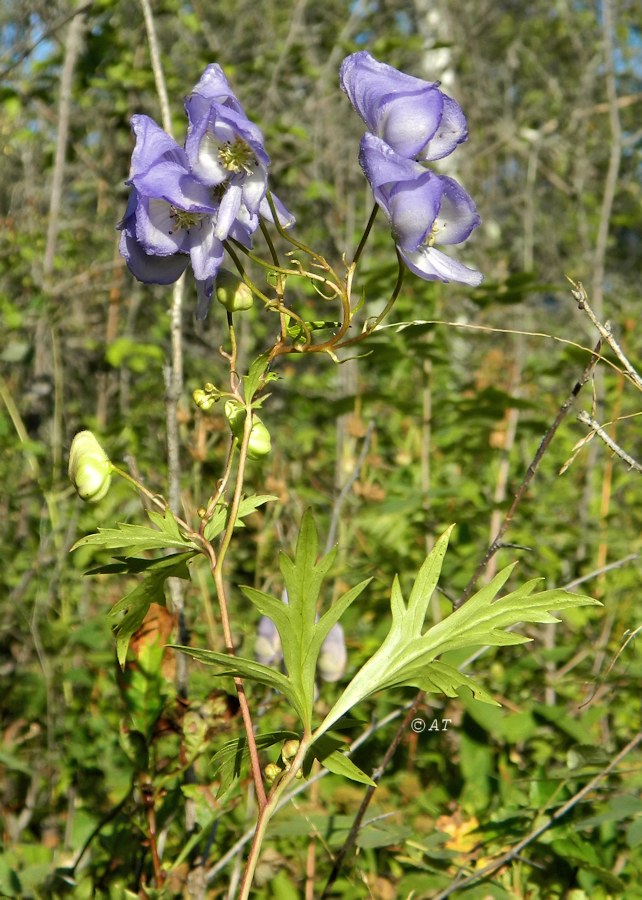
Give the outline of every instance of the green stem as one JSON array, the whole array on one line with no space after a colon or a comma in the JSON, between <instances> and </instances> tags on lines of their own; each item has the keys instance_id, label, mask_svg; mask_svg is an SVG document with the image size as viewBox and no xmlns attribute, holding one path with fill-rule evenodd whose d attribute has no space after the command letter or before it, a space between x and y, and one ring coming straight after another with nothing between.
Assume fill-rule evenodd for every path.
<instances>
[{"instance_id":1,"label":"green stem","mask_svg":"<svg viewBox=\"0 0 642 900\"><path fill-rule=\"evenodd\" d=\"M387 316L394 305L398 297L402 287L406 270L406 268L397 250L398 264L399 264L397 280L393 291L382 312L377 316L373 322L369 325L358 335L345 341L336 344L337 349L353 345L362 341L375 331L376 329Z\"/></svg>"},{"instance_id":2,"label":"green stem","mask_svg":"<svg viewBox=\"0 0 642 900\"><path fill-rule=\"evenodd\" d=\"M228 512L227 524L220 541L217 554L210 543L210 563L217 594L221 616L221 621L226 649L231 656L235 656L235 651L223 574L223 569L227 552L230 545L242 497L247 451L252 425L252 411L248 411L245 422L243 436L240 446L239 460L234 494ZM263 809L267 802L262 776L259 757L255 739L251 714L242 679L236 676L234 680L247 739L251 770L256 792L259 809ZM233 365L236 360L231 360Z\"/></svg>"},{"instance_id":3,"label":"green stem","mask_svg":"<svg viewBox=\"0 0 642 900\"><path fill-rule=\"evenodd\" d=\"M260 809L253 840L246 864L238 900L248 900L256 868L260 855L264 838L270 821L277 810L280 799L284 792L295 779L302 766L308 748L311 742L310 735L304 735L302 739L297 753L291 763L290 768L274 785L264 806Z\"/></svg>"}]
</instances>

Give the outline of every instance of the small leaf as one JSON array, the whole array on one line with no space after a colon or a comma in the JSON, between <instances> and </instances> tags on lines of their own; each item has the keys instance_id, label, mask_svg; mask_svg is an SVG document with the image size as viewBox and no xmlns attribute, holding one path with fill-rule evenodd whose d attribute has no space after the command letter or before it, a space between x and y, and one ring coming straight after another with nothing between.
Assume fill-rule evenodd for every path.
<instances>
[{"instance_id":1,"label":"small leaf","mask_svg":"<svg viewBox=\"0 0 642 900\"><path fill-rule=\"evenodd\" d=\"M115 529L99 529L97 533L88 535L77 541L71 549L74 550L79 547L89 545L98 546L107 549L121 549L125 551L121 556L128 557L145 550L162 549L180 549L191 548L198 550L198 546L182 534L171 511L167 509L163 515L152 511L148 513L149 517L159 530L145 526L119 523Z\"/></svg>"},{"instance_id":2,"label":"small leaf","mask_svg":"<svg viewBox=\"0 0 642 900\"><path fill-rule=\"evenodd\" d=\"M247 745L247 740L243 735L226 743L217 751L212 760L215 774L219 777L221 784L218 794L226 790L234 780L240 777L244 768L249 767L249 753ZM254 736L258 750L264 750L275 744L301 737L296 732L286 731L279 731Z\"/></svg>"},{"instance_id":3,"label":"small leaf","mask_svg":"<svg viewBox=\"0 0 642 900\"><path fill-rule=\"evenodd\" d=\"M249 408L258 389L262 381L264 385L281 377L274 373L266 373L269 363L269 353L266 352L255 359L251 364L247 376L243 376L244 388L244 396L247 407Z\"/></svg>"},{"instance_id":4,"label":"small leaf","mask_svg":"<svg viewBox=\"0 0 642 900\"><path fill-rule=\"evenodd\" d=\"M124 612L124 617L113 627L116 639L117 656L120 666L124 668L130 639L140 626L152 602L162 602L164 598L164 582L169 577L190 578L186 563L195 553L179 553L157 560L150 561L147 567L148 573L136 587L114 605L107 616L113 618Z\"/></svg>"},{"instance_id":5,"label":"small leaf","mask_svg":"<svg viewBox=\"0 0 642 900\"><path fill-rule=\"evenodd\" d=\"M310 773L313 759L316 759L331 772L345 777L360 783L376 787L376 783L365 773L360 769L342 752L346 747L345 740L333 733L327 733L318 737L311 746L305 758L303 770L305 777Z\"/></svg>"},{"instance_id":6,"label":"small leaf","mask_svg":"<svg viewBox=\"0 0 642 900\"><path fill-rule=\"evenodd\" d=\"M344 754L334 750L332 753L322 759L322 763L329 771L335 774L343 776L353 781L370 786L376 787L377 785L367 774L360 769Z\"/></svg>"},{"instance_id":7,"label":"small leaf","mask_svg":"<svg viewBox=\"0 0 642 900\"><path fill-rule=\"evenodd\" d=\"M254 512L257 508L266 503L271 501L278 500L278 497L274 495L255 495L242 499L240 504L235 527L245 527L242 519ZM224 531L226 525L228 513L228 506L217 506L212 516L208 521L204 529L204 537L210 541L212 540Z\"/></svg>"}]
</instances>

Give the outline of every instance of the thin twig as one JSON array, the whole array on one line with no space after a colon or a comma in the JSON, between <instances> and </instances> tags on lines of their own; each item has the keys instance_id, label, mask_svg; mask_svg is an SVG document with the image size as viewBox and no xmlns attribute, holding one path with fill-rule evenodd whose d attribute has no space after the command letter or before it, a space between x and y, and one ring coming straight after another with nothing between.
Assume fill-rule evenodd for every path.
<instances>
[{"instance_id":1,"label":"thin twig","mask_svg":"<svg viewBox=\"0 0 642 900\"><path fill-rule=\"evenodd\" d=\"M444 900L452 894L476 882L517 858L523 849L536 840L562 818L597 786L622 760L642 742L642 730L635 736L597 775L549 817L542 824L532 831L510 850L471 876L454 882L450 887L436 896L435 900Z\"/></svg>"},{"instance_id":2,"label":"thin twig","mask_svg":"<svg viewBox=\"0 0 642 900\"><path fill-rule=\"evenodd\" d=\"M587 293L581 282L576 282L566 276L573 288L572 293L578 304L578 308L585 313L601 336L602 340L611 348L623 367L625 373L638 389L642 391L642 378L626 356L612 333L609 323L601 323L589 304Z\"/></svg>"},{"instance_id":3,"label":"thin twig","mask_svg":"<svg viewBox=\"0 0 642 900\"><path fill-rule=\"evenodd\" d=\"M346 498L353 485L359 476L367 454L369 450L372 436L374 430L375 424L372 419L368 425L359 456L352 472L345 482L336 498L333 506L332 515L325 548L326 553L330 551L334 545L336 538L341 509Z\"/></svg>"},{"instance_id":4,"label":"thin twig","mask_svg":"<svg viewBox=\"0 0 642 900\"><path fill-rule=\"evenodd\" d=\"M602 342L601 337L595 347L589 362L567 398L560 407L555 419L544 436L529 466L512 503L495 537L461 595L454 604L455 609L461 607L471 596L477 581L489 561L502 546L502 539L510 525L517 509L537 471L540 463L554 436L583 386L588 382L597 363Z\"/></svg>"},{"instance_id":5,"label":"thin twig","mask_svg":"<svg viewBox=\"0 0 642 900\"><path fill-rule=\"evenodd\" d=\"M168 96L161 61L159 45L152 12L149 0L140 0L143 12L152 68L160 107L162 125L168 135L172 136L171 116Z\"/></svg>"},{"instance_id":6,"label":"thin twig","mask_svg":"<svg viewBox=\"0 0 642 900\"><path fill-rule=\"evenodd\" d=\"M586 412L583 409L577 416L578 421L588 426L608 447L628 465L629 469L633 469L642 474L642 466L617 444L608 434L600 424L596 421Z\"/></svg>"},{"instance_id":7,"label":"thin twig","mask_svg":"<svg viewBox=\"0 0 642 900\"><path fill-rule=\"evenodd\" d=\"M14 44L11 48L4 56L8 56L12 53L18 53L18 57L3 70L0 73L0 80L2 80L28 56L42 43L48 40L67 24L70 20L87 12L93 6L93 0L91 0L58 19L54 23L50 28L46 30L34 41L30 43L22 42L22 46Z\"/></svg>"}]
</instances>

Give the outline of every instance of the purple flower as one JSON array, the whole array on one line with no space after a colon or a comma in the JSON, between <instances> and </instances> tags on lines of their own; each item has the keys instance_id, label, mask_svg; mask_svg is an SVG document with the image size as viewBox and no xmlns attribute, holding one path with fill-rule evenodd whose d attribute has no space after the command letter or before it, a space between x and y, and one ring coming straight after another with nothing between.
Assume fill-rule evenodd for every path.
<instances>
[{"instance_id":1,"label":"purple flower","mask_svg":"<svg viewBox=\"0 0 642 900\"><path fill-rule=\"evenodd\" d=\"M199 82L184 101L189 124L185 148L193 171L206 184L218 187L226 185L219 213L219 233L223 234L235 211L243 207L253 223L258 214L273 224L273 218L265 196L267 187L267 170L271 161L264 148L262 132L247 117L242 106L231 90L220 66L213 64L207 67ZM274 194L272 198L281 226L288 227L294 223L294 217Z\"/></svg>"},{"instance_id":2,"label":"purple flower","mask_svg":"<svg viewBox=\"0 0 642 900\"><path fill-rule=\"evenodd\" d=\"M374 59L367 51L351 54L343 61L340 72L340 85L371 132L383 140L402 157L424 161L433 161L449 155L467 136L466 119L459 105L439 89L438 83L431 83L403 73Z\"/></svg>"},{"instance_id":3,"label":"purple flower","mask_svg":"<svg viewBox=\"0 0 642 900\"><path fill-rule=\"evenodd\" d=\"M483 278L480 272L452 259L434 247L434 243L455 244L462 243L481 222L473 201L467 193L454 179L436 174L417 163L399 156L382 140L368 133L363 136L360 147L360 164L373 190L375 199L389 220L393 237L403 260L410 270L425 280L455 281L474 286L480 284Z\"/></svg>"},{"instance_id":4,"label":"purple flower","mask_svg":"<svg viewBox=\"0 0 642 900\"><path fill-rule=\"evenodd\" d=\"M134 276L146 283L168 284L176 281L191 262L198 289L197 318L203 318L207 315L216 277L224 258L223 241L230 237L250 249L254 232L258 228L260 215L272 222L273 218L266 199L269 158L264 148L261 132L246 116L219 66L210 65L185 103L189 125L184 150L147 115L132 116L132 126L136 139L128 183L132 189L125 215L118 226L121 231L120 250ZM284 228L293 223L294 218L277 198L273 198L279 219Z\"/></svg>"},{"instance_id":5,"label":"purple flower","mask_svg":"<svg viewBox=\"0 0 642 900\"><path fill-rule=\"evenodd\" d=\"M199 313L203 307L205 299L211 295L215 278L224 256L223 244L216 234L216 227L219 205L211 190L192 174L186 153L150 117L138 115L131 118L136 140L128 183L133 188L125 215L119 226L122 232L120 250L133 274L141 281L164 284L174 282L191 262L199 289Z\"/></svg>"}]
</instances>

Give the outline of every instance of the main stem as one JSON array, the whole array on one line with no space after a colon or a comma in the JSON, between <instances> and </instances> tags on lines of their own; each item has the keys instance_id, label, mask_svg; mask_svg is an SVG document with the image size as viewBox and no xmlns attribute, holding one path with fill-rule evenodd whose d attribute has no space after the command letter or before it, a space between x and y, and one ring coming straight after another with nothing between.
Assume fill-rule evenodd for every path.
<instances>
[{"instance_id":1,"label":"main stem","mask_svg":"<svg viewBox=\"0 0 642 900\"><path fill-rule=\"evenodd\" d=\"M243 437L240 448L238 468L234 494L229 508L227 524L216 554L212 547L210 556L211 568L220 608L224 639L227 651L231 656L235 655L234 643L232 633L223 573L225 558L230 544L242 497L247 451L252 424L252 415L249 411L245 421ZM252 774L260 811L264 808L267 802L254 733L252 719L242 679L237 676L234 680L247 739Z\"/></svg>"},{"instance_id":2,"label":"main stem","mask_svg":"<svg viewBox=\"0 0 642 900\"><path fill-rule=\"evenodd\" d=\"M239 900L248 900L257 864L261 853L262 845L269 822L276 811L282 794L295 779L302 766L309 744L309 733L302 738L298 751L291 763L290 769L275 783L265 804L260 810L250 852L246 863Z\"/></svg>"}]
</instances>

